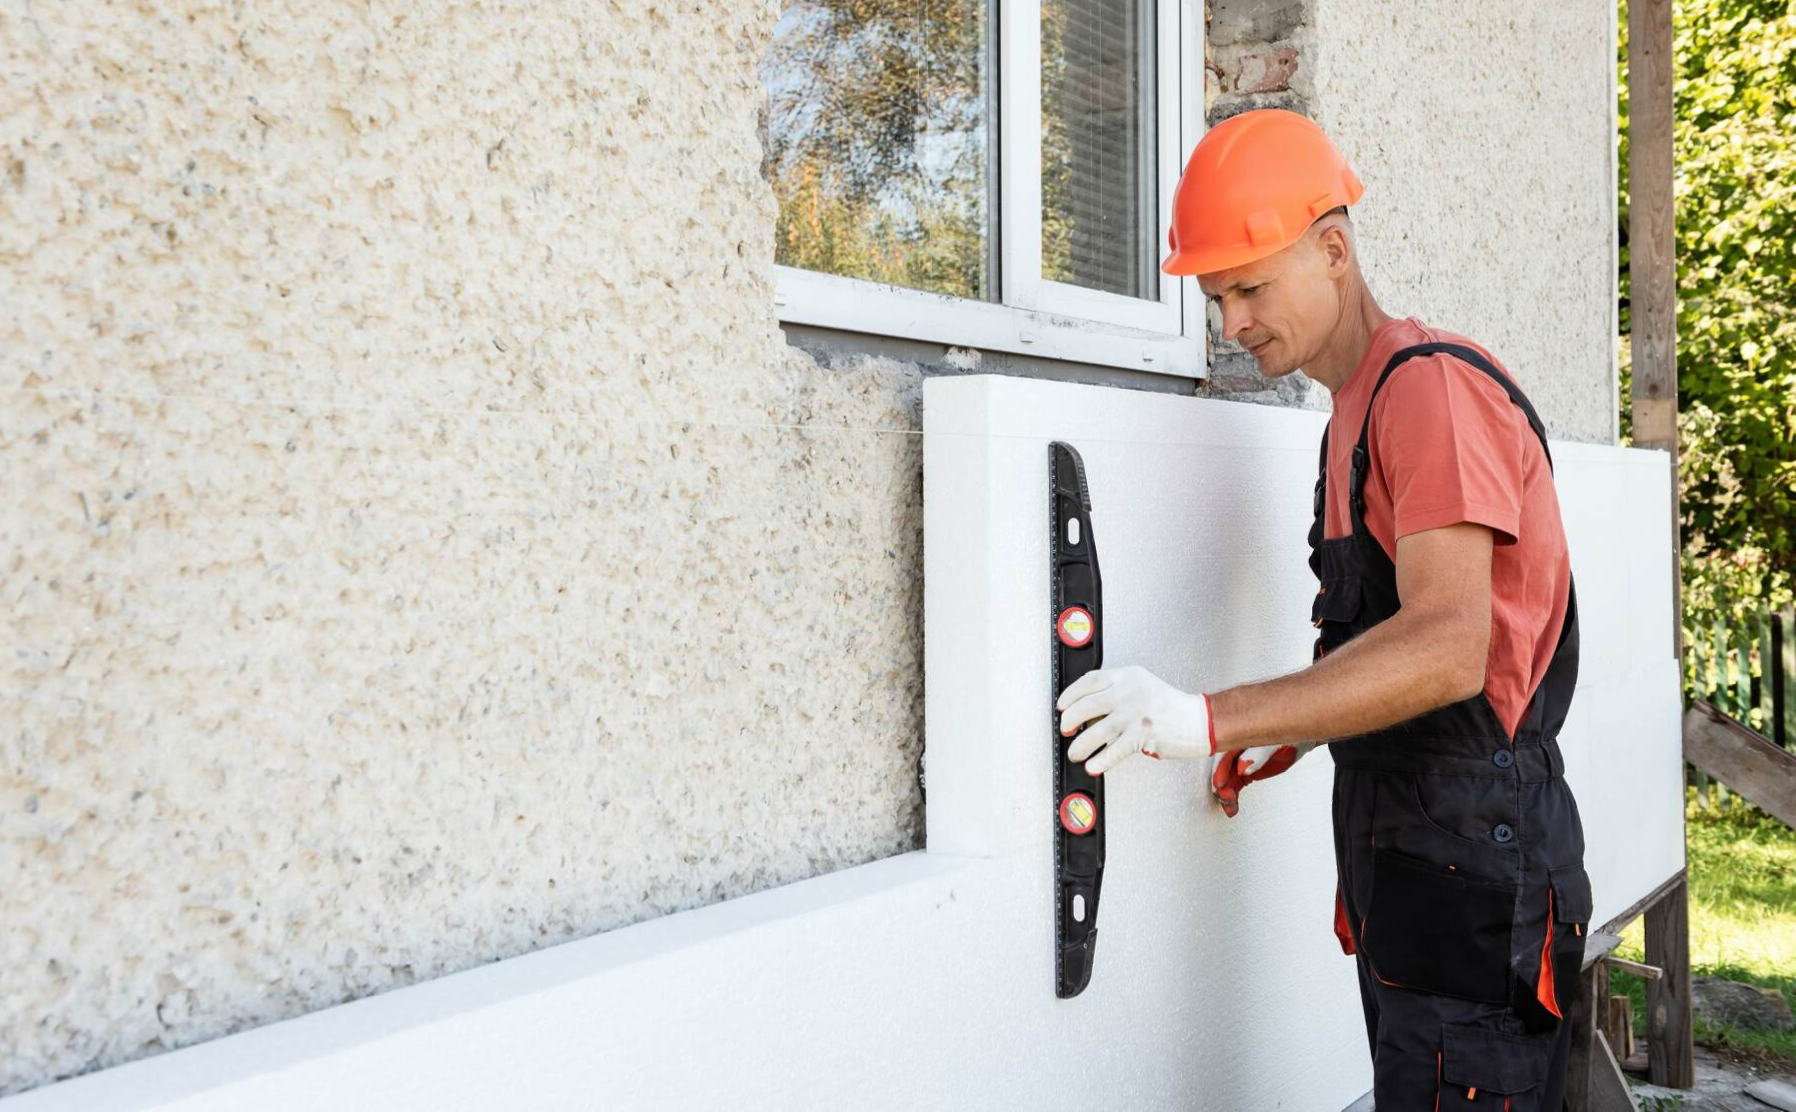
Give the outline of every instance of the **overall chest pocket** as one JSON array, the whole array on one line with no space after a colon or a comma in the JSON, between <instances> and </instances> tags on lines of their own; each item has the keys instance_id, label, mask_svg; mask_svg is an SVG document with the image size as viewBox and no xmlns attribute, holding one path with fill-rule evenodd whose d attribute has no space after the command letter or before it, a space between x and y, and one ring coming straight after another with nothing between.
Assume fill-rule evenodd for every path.
<instances>
[{"instance_id":1,"label":"overall chest pocket","mask_svg":"<svg viewBox=\"0 0 1796 1112\"><path fill-rule=\"evenodd\" d=\"M1325 622L1350 623L1359 612L1362 601L1362 586L1360 576L1353 574L1343 574L1323 579L1313 601L1311 619L1314 626L1320 627Z\"/></svg>"}]
</instances>

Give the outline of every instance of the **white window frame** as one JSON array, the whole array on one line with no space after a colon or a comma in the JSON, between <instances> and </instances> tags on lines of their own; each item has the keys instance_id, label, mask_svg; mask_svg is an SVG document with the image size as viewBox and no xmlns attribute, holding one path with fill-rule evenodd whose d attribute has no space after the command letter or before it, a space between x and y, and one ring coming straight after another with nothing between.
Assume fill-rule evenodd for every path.
<instances>
[{"instance_id":1,"label":"white window frame","mask_svg":"<svg viewBox=\"0 0 1796 1112\"><path fill-rule=\"evenodd\" d=\"M968 299L776 264L776 304L781 322L1191 377L1206 375L1204 299L1195 279L1160 275L1158 300L1131 298L1044 279L1041 274L1040 139L1040 0L999 0L997 21L998 141L998 221L1001 303ZM1156 0L1158 248L1167 242L1173 193L1187 154L1203 132L1203 0Z\"/></svg>"}]
</instances>

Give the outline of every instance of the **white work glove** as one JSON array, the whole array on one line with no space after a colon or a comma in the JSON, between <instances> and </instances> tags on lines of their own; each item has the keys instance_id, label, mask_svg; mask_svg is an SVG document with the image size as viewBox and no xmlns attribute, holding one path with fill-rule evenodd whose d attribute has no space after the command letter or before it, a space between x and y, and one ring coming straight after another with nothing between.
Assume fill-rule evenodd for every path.
<instances>
[{"instance_id":1,"label":"white work glove","mask_svg":"<svg viewBox=\"0 0 1796 1112\"><path fill-rule=\"evenodd\" d=\"M1214 752L1208 708L1204 697L1180 691L1138 665L1091 671L1069 686L1057 699L1062 736L1079 735L1068 749L1068 760L1085 763L1086 771L1095 778L1110 770L1129 755L1139 751L1150 757L1188 759L1208 757Z\"/></svg>"}]
</instances>

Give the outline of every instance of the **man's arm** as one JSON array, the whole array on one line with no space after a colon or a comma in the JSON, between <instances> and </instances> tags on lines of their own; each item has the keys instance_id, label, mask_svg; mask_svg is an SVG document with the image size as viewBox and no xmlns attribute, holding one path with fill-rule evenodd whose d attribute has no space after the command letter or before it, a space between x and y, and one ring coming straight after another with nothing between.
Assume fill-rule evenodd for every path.
<instances>
[{"instance_id":1,"label":"man's arm","mask_svg":"<svg viewBox=\"0 0 1796 1112\"><path fill-rule=\"evenodd\" d=\"M1210 695L1210 713L1219 750L1234 750L1256 746L1336 740L1387 727L1480 692L1485 682L1491 625L1491 569L1493 533L1485 526L1463 523L1402 536L1396 544L1395 563L1401 610L1303 671L1272 680L1233 688Z\"/></svg>"}]
</instances>

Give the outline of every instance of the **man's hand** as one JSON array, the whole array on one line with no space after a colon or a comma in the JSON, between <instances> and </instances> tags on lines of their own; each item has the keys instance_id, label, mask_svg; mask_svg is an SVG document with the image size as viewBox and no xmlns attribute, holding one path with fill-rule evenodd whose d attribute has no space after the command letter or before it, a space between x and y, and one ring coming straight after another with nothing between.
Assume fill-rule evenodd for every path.
<instances>
[{"instance_id":1,"label":"man's hand","mask_svg":"<svg viewBox=\"0 0 1796 1112\"><path fill-rule=\"evenodd\" d=\"M1202 758L1214 752L1208 709L1203 696L1180 691L1139 666L1092 670L1062 692L1055 707L1062 712L1059 729L1067 737L1085 727L1068 751L1068 760L1083 763L1091 776L1101 776L1137 750L1153 758Z\"/></svg>"},{"instance_id":2,"label":"man's hand","mask_svg":"<svg viewBox=\"0 0 1796 1112\"><path fill-rule=\"evenodd\" d=\"M1245 750L1217 753L1213 759L1210 787L1228 817L1235 817L1239 808L1239 793L1247 784L1275 776L1285 771L1314 746L1305 744L1253 747Z\"/></svg>"}]
</instances>

